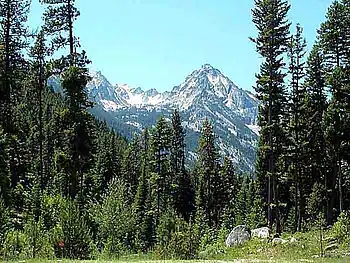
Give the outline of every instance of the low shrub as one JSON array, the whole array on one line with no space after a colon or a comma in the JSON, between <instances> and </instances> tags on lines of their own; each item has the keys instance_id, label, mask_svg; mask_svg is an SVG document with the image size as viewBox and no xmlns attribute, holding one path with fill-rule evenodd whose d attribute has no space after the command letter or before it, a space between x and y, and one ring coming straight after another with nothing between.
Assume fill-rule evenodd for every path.
<instances>
[{"instance_id":1,"label":"low shrub","mask_svg":"<svg viewBox=\"0 0 350 263\"><path fill-rule=\"evenodd\" d=\"M333 225L332 230L332 236L338 240L339 244L343 245L344 246L350 246L350 211L348 211L340 214L336 223Z\"/></svg>"}]
</instances>

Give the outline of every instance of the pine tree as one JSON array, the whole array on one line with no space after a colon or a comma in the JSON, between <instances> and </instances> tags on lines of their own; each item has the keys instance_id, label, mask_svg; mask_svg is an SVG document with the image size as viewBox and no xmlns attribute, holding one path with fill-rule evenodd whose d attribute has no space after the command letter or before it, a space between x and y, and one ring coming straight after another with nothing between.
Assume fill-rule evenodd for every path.
<instances>
[{"instance_id":1,"label":"pine tree","mask_svg":"<svg viewBox=\"0 0 350 263\"><path fill-rule=\"evenodd\" d=\"M189 175L185 168L185 132L182 126L181 121L181 117L178 111L179 110L175 110L172 115L171 121L172 125L172 137L170 150L171 172L172 176L171 180L172 196L174 204L174 210L181 214L186 221L188 221L193 210L194 194L191 183Z\"/></svg>"},{"instance_id":2,"label":"pine tree","mask_svg":"<svg viewBox=\"0 0 350 263\"><path fill-rule=\"evenodd\" d=\"M325 157L326 147L324 133L323 116L327 107L327 101L325 93L325 72L324 57L321 53L318 46L315 44L307 60L307 66L305 86L307 91L307 97L306 95L304 106L306 114L306 123L307 131L305 139L302 143L302 147L304 148L305 155L304 163L306 164L306 174L309 174L309 182L305 181L305 187L310 193L313 182L314 183L322 184L325 189L328 189L329 185L326 174L326 165L327 161Z\"/></svg>"},{"instance_id":3,"label":"pine tree","mask_svg":"<svg viewBox=\"0 0 350 263\"><path fill-rule=\"evenodd\" d=\"M305 116L303 104L306 93L305 87L302 82L305 75L305 65L304 58L305 54L306 42L302 35L303 30L299 24L296 25L296 34L292 36L289 45L289 60L290 58L289 72L291 76L290 120L288 130L288 137L291 142L288 157L292 160L290 165L293 176L292 175L292 180L294 188L295 224L295 231L300 231L302 221L305 211L305 193L302 182L302 172L304 164L302 155L303 155L301 142L303 134L305 130L305 123L303 123Z\"/></svg>"},{"instance_id":4,"label":"pine tree","mask_svg":"<svg viewBox=\"0 0 350 263\"><path fill-rule=\"evenodd\" d=\"M221 190L221 184L218 183L219 178L218 174L219 170L219 156L215 144L215 137L212 124L206 119L202 125L201 134L197 151L198 156L198 160L196 165L198 170L197 172L199 177L198 180L196 192L196 206L197 212L199 211L203 212L203 221L210 227L218 227L219 221L217 210L218 200L216 198L219 194Z\"/></svg>"},{"instance_id":5,"label":"pine tree","mask_svg":"<svg viewBox=\"0 0 350 263\"><path fill-rule=\"evenodd\" d=\"M46 47L46 43L45 35L43 29L37 34L37 38L35 43L31 50L30 55L32 58L30 65L31 75L32 75L31 79L30 84L34 89L35 91L31 99L37 104L38 111L37 118L39 134L38 140L39 148L39 164L38 173L40 180L40 188L42 192L45 188L49 178L44 178L43 155L43 139L44 141L43 132L43 95L49 73L47 70L46 63L47 57L49 54L48 48Z\"/></svg>"},{"instance_id":6,"label":"pine tree","mask_svg":"<svg viewBox=\"0 0 350 263\"><path fill-rule=\"evenodd\" d=\"M279 209L279 200L277 170L277 163L282 151L282 147L285 137L285 132L281 122L285 114L284 110L286 105L286 94L284 81L285 75L283 71L284 64L283 57L288 43L290 23L287 20L287 16L290 6L286 0L255 0L255 7L252 11L253 19L258 31L258 38L252 39L256 45L257 51L264 59L260 69L260 74L257 75L257 84L256 89L257 97L261 102L259 109L259 125L261 129L258 150L258 158L256 168L256 174L260 183L261 190L267 206L269 227L271 227L274 221L276 224L276 232L281 233ZM275 209L271 209L274 205Z\"/></svg>"},{"instance_id":7,"label":"pine tree","mask_svg":"<svg viewBox=\"0 0 350 263\"><path fill-rule=\"evenodd\" d=\"M0 10L1 38L3 44L0 51L1 57L0 61L1 65L0 72L0 112L1 124L5 132L14 132L13 121L14 117L12 112L21 90L21 80L23 80L26 63L24 59L23 51L27 46L27 34L26 23L29 10L30 0L0 0Z\"/></svg>"},{"instance_id":8,"label":"pine tree","mask_svg":"<svg viewBox=\"0 0 350 263\"><path fill-rule=\"evenodd\" d=\"M171 185L170 160L169 154L171 145L171 127L169 123L162 115L157 121L155 126L151 133L150 144L150 155L151 171L153 174L152 178L153 184L153 192L156 194L153 196L153 200L156 213L156 220L158 224L161 212L165 210L172 204L170 187Z\"/></svg>"},{"instance_id":9,"label":"pine tree","mask_svg":"<svg viewBox=\"0 0 350 263\"><path fill-rule=\"evenodd\" d=\"M125 152L122 165L122 170L123 178L126 184L126 190L128 194L128 198L131 203L135 196L137 190L139 177L141 176L141 148L139 136L135 134L128 148Z\"/></svg>"},{"instance_id":10,"label":"pine tree","mask_svg":"<svg viewBox=\"0 0 350 263\"><path fill-rule=\"evenodd\" d=\"M68 154L69 170L69 179L64 180L68 182L68 192L70 197L75 198L79 191L80 204L84 198L83 187L86 176L84 175L89 167L92 155L92 135L90 131L91 115L85 110L93 105L89 100L85 89L86 85L90 79L86 66L89 62L84 51L79 54L75 49L80 46L78 40L74 35L74 22L80 14L75 5L75 0L44 0L41 2L47 5L46 11L44 13L44 31L52 38L52 52L69 46L69 55L59 60L54 61L53 66L59 73L63 72L62 77L62 87L66 96L65 98L68 105L68 112L65 114L66 118L65 136L69 143L65 150Z\"/></svg>"},{"instance_id":11,"label":"pine tree","mask_svg":"<svg viewBox=\"0 0 350 263\"><path fill-rule=\"evenodd\" d=\"M175 176L173 177L175 177L181 172L185 169L185 144L184 140L185 136L185 132L182 126L181 122L181 118L179 113L178 110L175 110L172 115L171 124L172 122L172 139L170 151L171 156L170 154L171 161L172 171Z\"/></svg>"},{"instance_id":12,"label":"pine tree","mask_svg":"<svg viewBox=\"0 0 350 263\"><path fill-rule=\"evenodd\" d=\"M333 209L339 206L339 213L343 211L343 188L342 169L344 156L342 156L342 146L346 140L343 135L346 128L348 97L349 92L347 88L348 84L348 72L349 64L348 55L350 51L350 43L348 40L348 29L350 25L349 12L348 4L344 1L336 1L328 8L326 20L321 26L319 33L319 40L321 49L325 55L325 61L327 72L327 76L326 80L331 89L332 97L325 117L326 133L325 133L328 151L330 155L331 169L328 181L332 192L329 205L327 218L328 222L333 222Z\"/></svg>"},{"instance_id":13,"label":"pine tree","mask_svg":"<svg viewBox=\"0 0 350 263\"><path fill-rule=\"evenodd\" d=\"M141 175L138 181L138 185L133 206L135 217L136 235L136 247L143 252L145 252L154 244L155 240L155 229L151 203L151 197L149 181L149 169L150 171L149 162L149 139L150 141L148 129L145 129L142 134L141 141L142 148L141 152L142 158L141 171Z\"/></svg>"},{"instance_id":14,"label":"pine tree","mask_svg":"<svg viewBox=\"0 0 350 263\"><path fill-rule=\"evenodd\" d=\"M74 23L78 17L79 17L80 13L75 6L75 0L41 0L41 3L48 5L44 13L44 29L47 34L53 36L52 45L52 50L57 50L69 46L69 65L73 65L75 61L76 49L79 45L78 39L74 35Z\"/></svg>"},{"instance_id":15,"label":"pine tree","mask_svg":"<svg viewBox=\"0 0 350 263\"><path fill-rule=\"evenodd\" d=\"M88 99L85 89L87 83L90 77L86 68L72 67L63 73L62 87L64 88L66 95L66 99L69 107L68 120L68 127L66 128L67 138L69 142L69 146L68 150L70 167L69 192L70 197L75 198L78 191L82 195L82 188L84 180L84 172L86 172L90 164L92 153L92 140L89 128L89 123L91 123L90 116L86 109L91 106L91 104ZM84 198L81 195L80 198Z\"/></svg>"},{"instance_id":16,"label":"pine tree","mask_svg":"<svg viewBox=\"0 0 350 263\"><path fill-rule=\"evenodd\" d=\"M238 182L236 177L235 170L233 163L229 157L225 156L222 166L220 170L220 176L222 179L222 188L221 192L220 201L219 201L223 206L222 222L227 229L231 229L234 225L235 212L234 207L237 200L237 196L239 185L238 187Z\"/></svg>"}]
</instances>

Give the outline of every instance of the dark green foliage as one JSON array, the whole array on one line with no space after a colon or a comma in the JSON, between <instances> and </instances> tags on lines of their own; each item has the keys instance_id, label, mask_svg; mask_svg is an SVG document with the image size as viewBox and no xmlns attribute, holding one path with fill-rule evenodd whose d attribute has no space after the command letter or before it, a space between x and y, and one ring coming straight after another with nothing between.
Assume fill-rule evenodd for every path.
<instances>
[{"instance_id":1,"label":"dark green foliage","mask_svg":"<svg viewBox=\"0 0 350 263\"><path fill-rule=\"evenodd\" d=\"M288 125L288 138L286 154L283 158L285 163L289 165L284 165L285 169L285 173L290 173L293 175L288 179L291 179L291 184L293 192L291 193L294 198L294 217L295 215L294 231L301 231L301 223L305 216L305 195L310 191L305 186L305 179L306 175L303 173L305 165L303 157L304 152L303 143L305 142L306 120L305 108L304 105L306 93L306 89L303 83L305 74L305 63L304 59L305 55L306 42L302 35L303 30L298 23L296 28L296 32L294 36L292 36L289 45L289 53L288 53L290 61L289 69L291 76L290 109Z\"/></svg>"},{"instance_id":2,"label":"dark green foliage","mask_svg":"<svg viewBox=\"0 0 350 263\"><path fill-rule=\"evenodd\" d=\"M328 161L330 165L327 175L327 190L330 191L327 216L327 222L332 224L334 220L333 213L336 208L337 214L344 210L343 169L343 161L347 158L347 154L342 150L342 146L348 144L348 139L344 137L348 129L349 113L349 71L350 63L349 59L350 49L349 34L348 29L350 25L349 5L348 1L334 1L328 10L326 20L321 26L319 33L320 48L325 55L326 75L326 82L330 89L332 97L327 109L324 120L325 124L325 133L326 145L328 152Z\"/></svg>"},{"instance_id":3,"label":"dark green foliage","mask_svg":"<svg viewBox=\"0 0 350 263\"><path fill-rule=\"evenodd\" d=\"M302 231L317 227L322 234L324 223L333 224L338 215L339 219L333 228L333 234L343 245L348 243L349 215L340 212L350 208L350 86L349 55L350 2L346 0L335 1L328 10L326 20L321 26L318 40L305 63L305 44L299 24L293 37L289 35L290 24L286 19L289 7L286 0L255 0L253 19L259 34L253 41L263 60L257 79L256 91L261 103L259 111L259 124L261 128L255 176L238 173L231 156L221 156L216 145L213 125L207 119L202 125L194 167L185 166L185 149L186 133L178 110L174 110L170 121L161 115L151 130L146 129L129 142L110 129L105 122L99 122L89 112L93 106L88 97L85 88L90 79L87 67L88 60L84 51L78 53L78 38L73 35L74 24L79 14L74 0L42 0L46 7L43 29L36 33L32 48L27 49L26 18L30 1L0 0L0 35L2 43L0 48L0 257L5 260L12 259L45 258L90 259L95 257L118 258L126 254L151 252L160 258L190 259L217 255L226 251L224 244L227 235L238 223L254 228L264 226L276 227L277 234L283 231ZM55 61L57 50L68 46L70 53ZM60 83L63 93L55 93L50 85ZM287 54L290 60L288 70L284 61ZM326 87L330 88L329 101L326 95ZM286 79L291 80L288 94Z\"/></svg>"},{"instance_id":4,"label":"dark green foliage","mask_svg":"<svg viewBox=\"0 0 350 263\"><path fill-rule=\"evenodd\" d=\"M1 34L0 65L0 124L6 132L14 132L13 113L16 102L19 98L21 90L21 81L23 80L26 67L26 63L23 52L27 45L27 32L26 23L29 10L30 0L15 0L11 1L7 0L0 0L0 16Z\"/></svg>"},{"instance_id":5,"label":"dark green foliage","mask_svg":"<svg viewBox=\"0 0 350 263\"><path fill-rule=\"evenodd\" d=\"M150 184L149 179L150 179L149 164L149 133L146 128L143 132L141 139L141 168L141 174L138 180L138 184L133 205L133 213L135 217L135 248L140 251L145 252L149 250L153 245L155 241L155 217L154 210L152 210L152 200Z\"/></svg>"},{"instance_id":6,"label":"dark green foliage","mask_svg":"<svg viewBox=\"0 0 350 263\"><path fill-rule=\"evenodd\" d=\"M209 227L218 227L222 208L218 198L221 193L222 179L219 175L219 156L215 144L212 124L207 120L205 120L202 127L197 153L198 153L197 170L196 172L198 177L196 198L197 213L202 210L204 218L203 219Z\"/></svg>"},{"instance_id":7,"label":"dark green foliage","mask_svg":"<svg viewBox=\"0 0 350 263\"><path fill-rule=\"evenodd\" d=\"M348 180L348 163L349 101L349 54L350 46L349 37L349 1L334 1L328 10L325 22L321 25L317 42L310 53L306 64L304 61L305 47L301 28L298 24L295 36L289 37L289 22L285 19L289 9L287 1L257 1L253 13L253 20L258 30L258 37L253 40L257 47L257 51L264 59L257 77L257 95L261 102L259 114L259 124L261 128L260 139L257 157L256 171L259 193L266 204L265 216L268 220L270 228L275 223L277 234L284 227L298 231L308 228L308 224L316 220L319 213L323 213L328 224L333 224L335 218L341 212L349 208L347 184ZM289 102L287 102L283 54L287 50L290 61L289 70L291 85ZM326 87L330 88L331 99L327 102Z\"/></svg>"},{"instance_id":8,"label":"dark green foliage","mask_svg":"<svg viewBox=\"0 0 350 263\"><path fill-rule=\"evenodd\" d=\"M191 215L194 210L194 195L195 195L192 183L190 179L189 172L185 168L185 132L181 122L181 117L178 111L176 109L172 115L171 125L172 131L172 135L170 153L170 162L171 167L170 170L172 179L171 186L171 193L173 201L174 208L177 212L181 214L183 218L187 221L189 221Z\"/></svg>"},{"instance_id":9,"label":"dark green foliage","mask_svg":"<svg viewBox=\"0 0 350 263\"><path fill-rule=\"evenodd\" d=\"M41 3L46 4L47 8L44 14L44 22L45 24L44 29L47 34L53 36L52 45L52 50L56 50L69 46L69 62L71 66L74 60L75 62L76 53L76 49L79 45L78 40L73 34L74 23L80 14L75 5L75 0L41 0Z\"/></svg>"},{"instance_id":10,"label":"dark green foliage","mask_svg":"<svg viewBox=\"0 0 350 263\"><path fill-rule=\"evenodd\" d=\"M286 90L284 80L286 75L282 70L285 65L283 58L286 48L288 44L290 23L287 20L287 16L290 6L286 0L255 0L255 7L252 11L253 19L258 31L258 35L256 39L252 39L256 46L257 52L264 58L260 68L260 72L257 76L257 85L255 89L257 94L257 98L261 100L261 104L259 108L259 126L261 127L256 168L256 174L260 184L261 194L266 205L269 228L274 222L276 225L276 232L281 233L280 218L280 210L279 206L280 198L280 183L278 165L279 160L284 151L284 147L286 139L286 132L283 124L286 114Z\"/></svg>"},{"instance_id":11,"label":"dark green foliage","mask_svg":"<svg viewBox=\"0 0 350 263\"><path fill-rule=\"evenodd\" d=\"M156 222L158 222L161 213L169 208L172 203L171 196L171 190L170 186L172 186L173 178L170 172L170 156L169 158L171 143L171 127L169 123L162 115L158 120L154 128L151 133L150 144L150 160L151 166L150 170L152 173L150 177L151 183L153 208L155 212Z\"/></svg>"},{"instance_id":12,"label":"dark green foliage","mask_svg":"<svg viewBox=\"0 0 350 263\"><path fill-rule=\"evenodd\" d=\"M141 146L138 135L135 134L133 139L125 152L122 165L122 175L127 188L129 204L132 202L137 190L138 184L138 179L140 178L141 170L141 156L142 152L141 150Z\"/></svg>"},{"instance_id":13,"label":"dark green foliage","mask_svg":"<svg viewBox=\"0 0 350 263\"><path fill-rule=\"evenodd\" d=\"M236 208L236 205L238 201L239 184L239 180L235 172L234 166L231 160L225 156L224 161L219 173L222 180L222 188L220 197L220 201L223 207L222 216L222 223L227 229L231 229L237 223L236 221L238 212Z\"/></svg>"}]
</instances>

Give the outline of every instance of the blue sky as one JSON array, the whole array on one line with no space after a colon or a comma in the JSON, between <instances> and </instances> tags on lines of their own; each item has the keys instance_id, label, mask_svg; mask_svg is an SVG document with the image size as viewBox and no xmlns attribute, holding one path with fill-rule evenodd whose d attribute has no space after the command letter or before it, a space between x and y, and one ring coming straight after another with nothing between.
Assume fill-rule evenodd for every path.
<instances>
[{"instance_id":1,"label":"blue sky","mask_svg":"<svg viewBox=\"0 0 350 263\"><path fill-rule=\"evenodd\" d=\"M76 23L76 35L80 38L82 47L86 50L89 57L93 62L92 67L102 72L112 84L119 83L126 83L132 86L147 89L155 88L162 91L169 90L174 86L180 84L189 73L207 63L219 69L241 88L251 90L255 82L255 74L259 69L259 58L252 43L247 38L256 35L255 27L251 20L251 10L254 0L100 0L76 0L77 6L82 14ZM324 19L327 7L331 4L332 0L290 0L292 7L289 15L294 24L298 22L304 27L304 32L310 49L316 37L316 30ZM33 0L30 25L36 28L40 23L41 10L37 0Z\"/></svg>"}]
</instances>

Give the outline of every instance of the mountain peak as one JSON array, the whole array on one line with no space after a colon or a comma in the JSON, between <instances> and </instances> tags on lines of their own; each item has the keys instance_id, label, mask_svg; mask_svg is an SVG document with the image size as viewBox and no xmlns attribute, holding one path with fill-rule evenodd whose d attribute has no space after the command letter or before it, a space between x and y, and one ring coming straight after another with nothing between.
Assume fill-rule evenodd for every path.
<instances>
[{"instance_id":1,"label":"mountain peak","mask_svg":"<svg viewBox=\"0 0 350 263\"><path fill-rule=\"evenodd\" d=\"M201 69L206 70L210 70L215 69L211 64L207 63L203 65L202 64Z\"/></svg>"},{"instance_id":2,"label":"mountain peak","mask_svg":"<svg viewBox=\"0 0 350 263\"><path fill-rule=\"evenodd\" d=\"M126 84L111 85L100 71L90 71L92 79L86 87L90 99L94 101L98 107L93 109L101 118L105 118L126 137L130 138L134 132L140 133L143 128L152 125L161 113L168 117L174 108L180 109L183 118L183 122L189 141L188 153L192 155L195 151L193 142L197 141L202 121L206 118L210 119L215 125L218 136L218 149L225 154L235 156L234 161L243 171L253 170L255 159L254 155L257 145L258 128L257 130L258 101L252 94L239 88L225 75L208 63L198 68L188 75L183 83L174 87L171 92L159 92L154 89L144 91L140 88L130 86ZM51 81L53 87L61 85Z\"/></svg>"}]
</instances>

